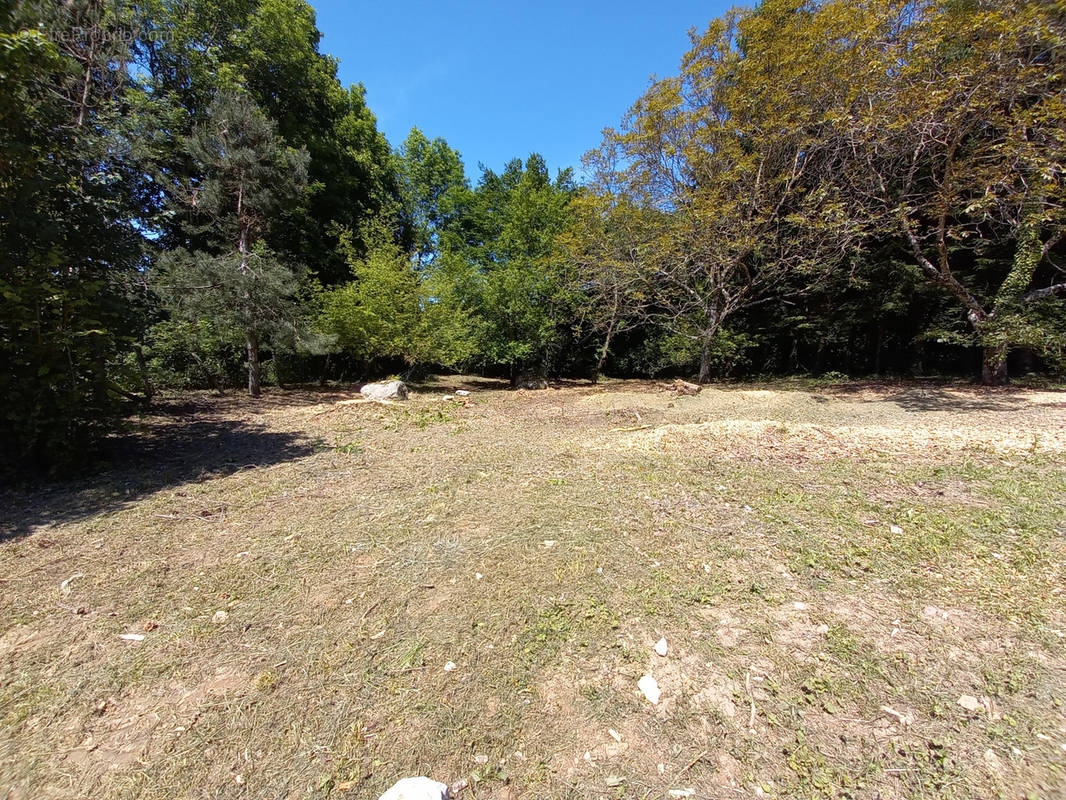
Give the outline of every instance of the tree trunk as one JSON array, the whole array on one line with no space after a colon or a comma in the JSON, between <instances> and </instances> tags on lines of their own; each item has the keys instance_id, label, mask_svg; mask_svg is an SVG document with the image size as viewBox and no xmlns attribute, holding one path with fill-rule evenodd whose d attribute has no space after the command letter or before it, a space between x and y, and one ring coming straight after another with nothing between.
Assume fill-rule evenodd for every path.
<instances>
[{"instance_id":1,"label":"tree trunk","mask_svg":"<svg viewBox=\"0 0 1066 800\"><path fill-rule=\"evenodd\" d=\"M982 384L990 386L999 386L1006 385L1009 381L1007 362L1007 348L1003 346L986 346L984 350L982 372Z\"/></svg>"},{"instance_id":2,"label":"tree trunk","mask_svg":"<svg viewBox=\"0 0 1066 800\"><path fill-rule=\"evenodd\" d=\"M796 374L800 371L799 352L799 345L797 337L793 335L791 339L790 351L787 360L788 361L787 368L789 373Z\"/></svg>"},{"instance_id":3,"label":"tree trunk","mask_svg":"<svg viewBox=\"0 0 1066 800\"><path fill-rule=\"evenodd\" d=\"M261 370L259 358L259 348L257 334L249 329L246 333L248 364L248 392L251 397L259 397L261 393Z\"/></svg>"},{"instance_id":4,"label":"tree trunk","mask_svg":"<svg viewBox=\"0 0 1066 800\"><path fill-rule=\"evenodd\" d=\"M1032 201L1023 209L1023 215L1016 232L1015 252L1010 271L997 292L992 311L977 329L982 334L998 334L997 339L1004 341L1004 329L1009 336L1012 328L1024 320L1024 299L1043 257L1043 245L1041 239L1041 215L1043 208L1043 192L1037 191ZM1009 383L1007 358L1011 341L1007 338L1006 343L984 346L982 369L982 382L986 385L997 386Z\"/></svg>"},{"instance_id":5,"label":"tree trunk","mask_svg":"<svg viewBox=\"0 0 1066 800\"><path fill-rule=\"evenodd\" d=\"M142 383L142 387L144 394L144 403L145 407L150 406L154 397L155 390L150 378L141 344L134 344L134 352Z\"/></svg>"},{"instance_id":6,"label":"tree trunk","mask_svg":"<svg viewBox=\"0 0 1066 800\"><path fill-rule=\"evenodd\" d=\"M874 367L874 374L879 377L882 373L882 354L884 339L885 327L883 323L878 323L876 335Z\"/></svg>"},{"instance_id":7,"label":"tree trunk","mask_svg":"<svg viewBox=\"0 0 1066 800\"><path fill-rule=\"evenodd\" d=\"M710 383L711 378L711 361L713 353L713 345L716 332L716 329L711 329L703 332L701 348L699 371L697 381L700 384Z\"/></svg>"},{"instance_id":8,"label":"tree trunk","mask_svg":"<svg viewBox=\"0 0 1066 800\"><path fill-rule=\"evenodd\" d=\"M331 362L331 353L326 353L322 371L319 382L319 386L322 387L326 386Z\"/></svg>"},{"instance_id":9,"label":"tree trunk","mask_svg":"<svg viewBox=\"0 0 1066 800\"><path fill-rule=\"evenodd\" d=\"M95 37L90 36L90 46L87 58L82 90L80 96L79 108L76 123L76 127L80 129L84 125L87 111L90 91L92 83L92 75L93 63L95 52Z\"/></svg>"},{"instance_id":10,"label":"tree trunk","mask_svg":"<svg viewBox=\"0 0 1066 800\"><path fill-rule=\"evenodd\" d=\"M613 334L616 320L613 316L606 332L605 337L597 362L592 371L591 380L593 384L597 383L608 353L610 344Z\"/></svg>"}]
</instances>

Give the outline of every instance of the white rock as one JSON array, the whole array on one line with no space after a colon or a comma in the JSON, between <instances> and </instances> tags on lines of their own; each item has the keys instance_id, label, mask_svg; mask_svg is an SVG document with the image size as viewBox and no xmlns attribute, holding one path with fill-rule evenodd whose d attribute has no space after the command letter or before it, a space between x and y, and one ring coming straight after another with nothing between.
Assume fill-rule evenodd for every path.
<instances>
[{"instance_id":1,"label":"white rock","mask_svg":"<svg viewBox=\"0 0 1066 800\"><path fill-rule=\"evenodd\" d=\"M448 786L426 777L411 777L400 780L382 795L378 800L448 800L450 794Z\"/></svg>"},{"instance_id":2,"label":"white rock","mask_svg":"<svg viewBox=\"0 0 1066 800\"><path fill-rule=\"evenodd\" d=\"M658 704L661 698L661 691L655 678L650 675L644 675L638 682L638 687L650 703L654 705Z\"/></svg>"},{"instance_id":3,"label":"white rock","mask_svg":"<svg viewBox=\"0 0 1066 800\"><path fill-rule=\"evenodd\" d=\"M69 595L72 591L70 584L76 579L85 577L84 573L78 572L64 580L60 584L60 590L63 595Z\"/></svg>"},{"instance_id":4,"label":"white rock","mask_svg":"<svg viewBox=\"0 0 1066 800\"><path fill-rule=\"evenodd\" d=\"M453 671L457 669L457 665L451 661L447 661L443 668L445 672L449 672Z\"/></svg>"},{"instance_id":5,"label":"white rock","mask_svg":"<svg viewBox=\"0 0 1066 800\"><path fill-rule=\"evenodd\" d=\"M981 710L985 707L978 698L968 695L961 695L957 702L960 706L969 711L974 712Z\"/></svg>"},{"instance_id":6,"label":"white rock","mask_svg":"<svg viewBox=\"0 0 1066 800\"><path fill-rule=\"evenodd\" d=\"M142 641L145 639L145 635L139 634L126 633L118 635L120 639L128 641Z\"/></svg>"},{"instance_id":7,"label":"white rock","mask_svg":"<svg viewBox=\"0 0 1066 800\"><path fill-rule=\"evenodd\" d=\"M914 721L911 715L904 713L898 711L889 706L886 705L881 707L881 711L897 720L903 727L909 727Z\"/></svg>"},{"instance_id":8,"label":"white rock","mask_svg":"<svg viewBox=\"0 0 1066 800\"><path fill-rule=\"evenodd\" d=\"M794 610L800 611L807 610L808 606L805 602L797 601L793 603Z\"/></svg>"},{"instance_id":9,"label":"white rock","mask_svg":"<svg viewBox=\"0 0 1066 800\"><path fill-rule=\"evenodd\" d=\"M654 650L659 656L664 657L668 654L668 645L667 641L665 637L662 637L654 646Z\"/></svg>"},{"instance_id":10,"label":"white rock","mask_svg":"<svg viewBox=\"0 0 1066 800\"><path fill-rule=\"evenodd\" d=\"M903 528L893 523L890 527L890 532L894 535L901 535L903 532Z\"/></svg>"},{"instance_id":11,"label":"white rock","mask_svg":"<svg viewBox=\"0 0 1066 800\"><path fill-rule=\"evenodd\" d=\"M220 624L226 621L228 617L228 613L223 610L217 610L213 616L212 621L216 624Z\"/></svg>"},{"instance_id":12,"label":"white rock","mask_svg":"<svg viewBox=\"0 0 1066 800\"><path fill-rule=\"evenodd\" d=\"M554 546L556 544L556 540L544 540L542 545L546 548L550 548Z\"/></svg>"},{"instance_id":13,"label":"white rock","mask_svg":"<svg viewBox=\"0 0 1066 800\"><path fill-rule=\"evenodd\" d=\"M395 380L381 383L370 383L363 386L359 391L362 396L372 400L382 400L393 399L406 400L408 397L408 390L406 386L402 381Z\"/></svg>"},{"instance_id":14,"label":"white rock","mask_svg":"<svg viewBox=\"0 0 1066 800\"><path fill-rule=\"evenodd\" d=\"M469 396L471 393L467 390L462 390L460 389L455 391L455 394L459 396Z\"/></svg>"}]
</instances>

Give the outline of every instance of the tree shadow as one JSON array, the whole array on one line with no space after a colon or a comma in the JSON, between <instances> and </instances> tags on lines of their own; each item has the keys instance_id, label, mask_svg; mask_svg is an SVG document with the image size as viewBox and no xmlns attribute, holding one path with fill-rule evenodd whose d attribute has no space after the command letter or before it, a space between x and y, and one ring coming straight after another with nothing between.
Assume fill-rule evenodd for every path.
<instances>
[{"instance_id":1,"label":"tree shadow","mask_svg":"<svg viewBox=\"0 0 1066 800\"><path fill-rule=\"evenodd\" d=\"M510 382L502 378L480 377L473 377L466 375L439 375L430 377L422 381L410 381L406 383L413 391L447 394L453 393L458 389L470 391L505 390L510 388Z\"/></svg>"},{"instance_id":2,"label":"tree shadow","mask_svg":"<svg viewBox=\"0 0 1066 800\"><path fill-rule=\"evenodd\" d=\"M959 412L988 411L1009 413L1034 406L1034 402L1025 387L986 387L964 384L862 382L836 386L825 391L833 396L860 402L892 402L907 411L918 413L942 411ZM1061 393L1061 404L1066 405L1066 393Z\"/></svg>"},{"instance_id":3,"label":"tree shadow","mask_svg":"<svg viewBox=\"0 0 1066 800\"><path fill-rule=\"evenodd\" d=\"M28 534L41 526L72 522L127 507L147 495L195 480L202 480L303 458L314 453L314 441L299 433L272 431L254 421L212 416L206 419L200 416L203 401L166 403L148 420L131 422L128 430L108 438L103 444L93 473L21 487L0 487L0 542Z\"/></svg>"}]
</instances>

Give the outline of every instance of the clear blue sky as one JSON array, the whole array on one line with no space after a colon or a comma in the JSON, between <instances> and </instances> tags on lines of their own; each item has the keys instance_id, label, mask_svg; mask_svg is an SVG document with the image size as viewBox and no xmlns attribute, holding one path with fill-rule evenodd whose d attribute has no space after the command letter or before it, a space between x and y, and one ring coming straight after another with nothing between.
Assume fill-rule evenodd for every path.
<instances>
[{"instance_id":1,"label":"clear blue sky","mask_svg":"<svg viewBox=\"0 0 1066 800\"><path fill-rule=\"evenodd\" d=\"M323 37L321 49L340 59L339 76L343 84L364 82L370 107L393 147L399 145L414 125L431 138L441 136L462 154L468 176L476 182L479 161L498 171L508 159L540 151L552 172L567 165L579 170L581 154L599 144L601 129L616 123L647 86L650 76L676 74L692 26L701 29L733 4L720 1L614 2L607 0L460 2L421 0L415 2L312 0Z\"/></svg>"}]
</instances>

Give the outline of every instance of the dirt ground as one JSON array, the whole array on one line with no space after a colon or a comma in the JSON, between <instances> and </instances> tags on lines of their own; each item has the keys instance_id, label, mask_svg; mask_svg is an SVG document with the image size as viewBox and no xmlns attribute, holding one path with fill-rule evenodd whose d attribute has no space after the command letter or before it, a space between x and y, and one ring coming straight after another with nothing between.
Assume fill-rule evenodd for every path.
<instances>
[{"instance_id":1,"label":"dirt ground","mask_svg":"<svg viewBox=\"0 0 1066 800\"><path fill-rule=\"evenodd\" d=\"M750 385L709 388L689 397L649 382L564 383L543 391L508 391L501 382L458 376L428 381L403 404L360 403L355 389L273 391L259 400L193 394L172 400L109 443L109 462L74 482L0 494L0 800L152 798L374 798L399 777L422 774L467 785L459 798L1006 798L1060 800L1066 791L1066 393L910 384ZM655 678L662 698L653 705L637 687L646 674Z\"/></svg>"}]
</instances>

